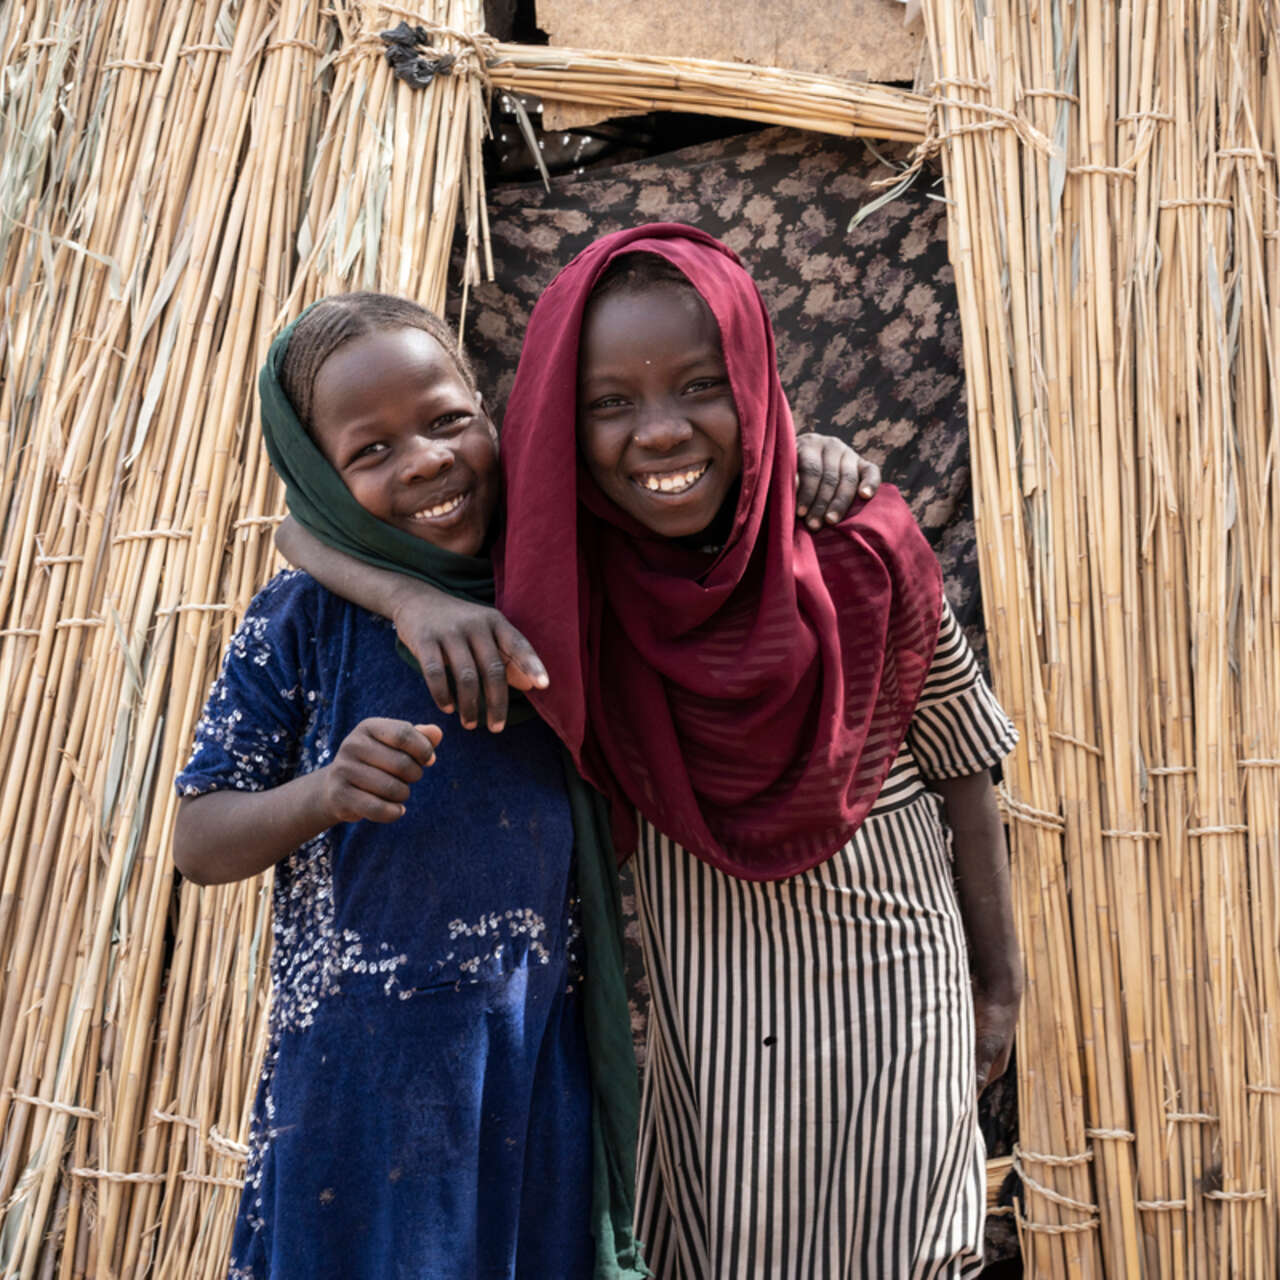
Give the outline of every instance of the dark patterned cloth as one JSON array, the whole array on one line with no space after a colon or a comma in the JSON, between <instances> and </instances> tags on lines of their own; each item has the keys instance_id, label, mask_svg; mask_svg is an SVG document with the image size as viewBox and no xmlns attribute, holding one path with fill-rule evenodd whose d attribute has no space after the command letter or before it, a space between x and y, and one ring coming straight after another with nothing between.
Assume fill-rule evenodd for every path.
<instances>
[{"instance_id":1,"label":"dark patterned cloth","mask_svg":"<svg viewBox=\"0 0 1280 1280\"><path fill-rule=\"evenodd\" d=\"M901 489L942 563L949 599L979 657L985 656L973 528L959 323L945 238L945 205L929 193L927 177L852 228L852 215L882 193L870 184L893 173L860 143L775 128L615 167L553 180L549 192L539 183L495 188L489 196L495 279L471 290L464 338L498 417L511 387L527 320L535 299L572 255L603 234L643 222L684 221L698 226L738 251L760 288L773 318L780 369L798 427L838 434L884 467L885 476Z\"/></svg>"},{"instance_id":2,"label":"dark patterned cloth","mask_svg":"<svg viewBox=\"0 0 1280 1280\"><path fill-rule=\"evenodd\" d=\"M945 206L927 175L854 226L854 215L883 193L871 185L894 172L863 143L773 128L614 167L553 179L549 191L539 183L492 188L489 211L496 280L471 289L464 339L498 420L510 390L528 316L539 294L568 260L600 235L644 222L682 221L698 226L737 250L759 286L773 318L780 369L798 427L836 434L881 465L886 479L899 486L942 563L948 597L982 665L986 666L971 495L961 335L946 241ZM981 1126L991 1155L1008 1152L1017 1128L1012 1074L984 1095ZM642 1045L646 994L634 917L628 925L629 961L633 975L633 1024ZM988 1257L1016 1253L1006 1217L988 1223ZM630 914L634 905L628 881L624 905Z\"/></svg>"}]
</instances>

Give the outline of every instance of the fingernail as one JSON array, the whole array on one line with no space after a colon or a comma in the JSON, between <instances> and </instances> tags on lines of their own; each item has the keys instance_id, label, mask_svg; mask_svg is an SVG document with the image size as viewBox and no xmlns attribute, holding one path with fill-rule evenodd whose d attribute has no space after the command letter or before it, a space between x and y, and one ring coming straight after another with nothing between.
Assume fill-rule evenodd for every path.
<instances>
[{"instance_id":1,"label":"fingernail","mask_svg":"<svg viewBox=\"0 0 1280 1280\"><path fill-rule=\"evenodd\" d=\"M869 498L873 495L870 486L864 485L859 490L860 495L865 498Z\"/></svg>"},{"instance_id":2,"label":"fingernail","mask_svg":"<svg viewBox=\"0 0 1280 1280\"><path fill-rule=\"evenodd\" d=\"M501 732L505 727L505 721L496 721L491 727L491 732Z\"/></svg>"},{"instance_id":3,"label":"fingernail","mask_svg":"<svg viewBox=\"0 0 1280 1280\"><path fill-rule=\"evenodd\" d=\"M547 688L549 685L549 678L545 671L535 676L535 686L539 688Z\"/></svg>"},{"instance_id":4,"label":"fingernail","mask_svg":"<svg viewBox=\"0 0 1280 1280\"><path fill-rule=\"evenodd\" d=\"M797 506L797 514L802 517L808 514L809 509L807 505Z\"/></svg>"},{"instance_id":5,"label":"fingernail","mask_svg":"<svg viewBox=\"0 0 1280 1280\"><path fill-rule=\"evenodd\" d=\"M821 523L816 517L811 519L807 523L809 528L816 531L821 527Z\"/></svg>"}]
</instances>

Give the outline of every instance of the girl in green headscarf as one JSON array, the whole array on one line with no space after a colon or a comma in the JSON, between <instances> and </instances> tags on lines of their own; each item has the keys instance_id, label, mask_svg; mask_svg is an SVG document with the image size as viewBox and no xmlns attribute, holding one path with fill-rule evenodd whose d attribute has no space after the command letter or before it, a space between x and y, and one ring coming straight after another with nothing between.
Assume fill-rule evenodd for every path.
<instances>
[{"instance_id":1,"label":"girl in green headscarf","mask_svg":"<svg viewBox=\"0 0 1280 1280\"><path fill-rule=\"evenodd\" d=\"M414 1276L628 1278L647 1274L631 1235L637 1088L621 972L614 868L598 803L539 719L516 715L502 736L453 733L457 720L436 710L418 671L398 655L393 628L301 573L284 572L258 594L231 643L198 729L193 757L178 779L177 867L200 884L243 879L275 866L270 1039L252 1121L250 1161L232 1248L232 1277ZM493 601L493 582L486 551L499 488L496 436L448 327L416 304L378 294L351 294L318 302L274 342L260 377L265 441L295 519L323 541L369 564L413 575L473 604Z\"/></svg>"}]
</instances>

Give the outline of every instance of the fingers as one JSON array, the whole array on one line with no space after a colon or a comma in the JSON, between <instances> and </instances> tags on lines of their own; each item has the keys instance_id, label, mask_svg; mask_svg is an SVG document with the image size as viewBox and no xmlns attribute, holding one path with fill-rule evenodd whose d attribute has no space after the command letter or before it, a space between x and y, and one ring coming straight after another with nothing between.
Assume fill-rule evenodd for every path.
<instances>
[{"instance_id":1,"label":"fingers","mask_svg":"<svg viewBox=\"0 0 1280 1280\"><path fill-rule=\"evenodd\" d=\"M871 498L881 485L881 469L836 437L809 432L797 437L797 514L811 530L818 530L824 523L837 524L848 514L855 498Z\"/></svg>"},{"instance_id":2,"label":"fingers","mask_svg":"<svg viewBox=\"0 0 1280 1280\"><path fill-rule=\"evenodd\" d=\"M442 737L442 731L435 725L414 725L394 719L371 718L361 722L343 742L329 770L331 777L332 806L336 821L368 820L383 823L394 821L403 815L411 787L434 761L435 749Z\"/></svg>"},{"instance_id":3,"label":"fingers","mask_svg":"<svg viewBox=\"0 0 1280 1280\"><path fill-rule=\"evenodd\" d=\"M361 729L365 730L372 744L367 755L362 753L361 758L371 763L392 756L397 758L408 757L409 765L400 765L413 775L405 777L408 782L416 782L422 775L422 771L434 761L434 749L442 737L442 731L435 725L416 726L405 721L386 718L369 718L362 722L344 743L353 741ZM411 770L410 765L416 766L416 773Z\"/></svg>"},{"instance_id":4,"label":"fingers","mask_svg":"<svg viewBox=\"0 0 1280 1280\"><path fill-rule=\"evenodd\" d=\"M472 637L470 646L482 689L487 726L491 732L499 732L505 727L508 711L508 693L507 665L494 640L492 633L486 629Z\"/></svg>"},{"instance_id":5,"label":"fingers","mask_svg":"<svg viewBox=\"0 0 1280 1280\"><path fill-rule=\"evenodd\" d=\"M995 1056L988 1074L988 1084L993 1083L1001 1078L1009 1068L1013 1045L1013 1035L1011 1034L1003 1039L1001 1050Z\"/></svg>"},{"instance_id":6,"label":"fingers","mask_svg":"<svg viewBox=\"0 0 1280 1280\"><path fill-rule=\"evenodd\" d=\"M452 674L458 715L463 728L472 729L478 725L482 691L482 682L467 635L454 634L442 639L444 661Z\"/></svg>"},{"instance_id":7,"label":"fingers","mask_svg":"<svg viewBox=\"0 0 1280 1280\"><path fill-rule=\"evenodd\" d=\"M797 437L797 485L796 502L797 516L803 518L809 514L820 484L823 469L822 454L822 442L824 438L812 433L806 433Z\"/></svg>"},{"instance_id":8,"label":"fingers","mask_svg":"<svg viewBox=\"0 0 1280 1280\"><path fill-rule=\"evenodd\" d=\"M359 787L352 785L342 789L339 794L338 822L367 821L386 824L399 820L407 810L402 802L385 799Z\"/></svg>"},{"instance_id":9,"label":"fingers","mask_svg":"<svg viewBox=\"0 0 1280 1280\"><path fill-rule=\"evenodd\" d=\"M1003 1075L1008 1066L1015 1034L1019 999L1015 993L1001 998L991 998L975 986L974 995L975 1042L975 1071L977 1091L979 1095L992 1083Z\"/></svg>"},{"instance_id":10,"label":"fingers","mask_svg":"<svg viewBox=\"0 0 1280 1280\"><path fill-rule=\"evenodd\" d=\"M404 815L410 794L410 785L392 772L368 764L348 763L342 770L341 777L342 789L341 798L349 808L350 815L347 820L359 818L381 822L393 821Z\"/></svg>"},{"instance_id":11,"label":"fingers","mask_svg":"<svg viewBox=\"0 0 1280 1280\"><path fill-rule=\"evenodd\" d=\"M545 669L533 648L519 631L493 610L489 615L464 631L443 639L442 663L452 672L458 714L463 727L470 729L478 726L483 702L487 727L494 732L502 731L508 719L510 689L547 688L549 680Z\"/></svg>"},{"instance_id":12,"label":"fingers","mask_svg":"<svg viewBox=\"0 0 1280 1280\"><path fill-rule=\"evenodd\" d=\"M882 481L881 469L873 462L859 455L855 455L859 476L857 493L863 498L869 498L873 496L880 486Z\"/></svg>"},{"instance_id":13,"label":"fingers","mask_svg":"<svg viewBox=\"0 0 1280 1280\"><path fill-rule=\"evenodd\" d=\"M504 618L499 617L494 629L494 637L499 651L505 660L507 681L510 686L522 690L527 690L531 688L544 689L549 686L549 678L544 666L532 646L522 634Z\"/></svg>"},{"instance_id":14,"label":"fingers","mask_svg":"<svg viewBox=\"0 0 1280 1280\"><path fill-rule=\"evenodd\" d=\"M482 698L490 708L489 719L493 728L494 709L502 713L498 729L506 722L507 688L505 663L485 631L470 638L464 634L454 634L422 644L418 659L429 691L438 708L447 715L456 709L463 727L470 729L477 726Z\"/></svg>"},{"instance_id":15,"label":"fingers","mask_svg":"<svg viewBox=\"0 0 1280 1280\"><path fill-rule=\"evenodd\" d=\"M808 433L797 440L797 513L811 530L817 530L825 523L836 524L846 516L859 489L862 461L852 448L836 437Z\"/></svg>"},{"instance_id":16,"label":"fingers","mask_svg":"<svg viewBox=\"0 0 1280 1280\"><path fill-rule=\"evenodd\" d=\"M434 703L445 713L457 712L462 726L471 729L478 725L483 704L489 729L496 731L506 726L509 708L509 689L547 688L549 677L529 642L494 609L442 596L433 591L429 607L425 609L419 595L410 595L395 616L397 632L417 658Z\"/></svg>"},{"instance_id":17,"label":"fingers","mask_svg":"<svg viewBox=\"0 0 1280 1280\"><path fill-rule=\"evenodd\" d=\"M975 1062L975 1077L977 1092L980 1096L990 1084L993 1059L989 1051L980 1044Z\"/></svg>"},{"instance_id":18,"label":"fingers","mask_svg":"<svg viewBox=\"0 0 1280 1280\"><path fill-rule=\"evenodd\" d=\"M835 486L831 499L821 517L829 524L838 524L848 514L856 496L859 496L859 481L860 477L857 456L850 451L844 451L841 455L839 479ZM820 514L815 505L814 514L815 518Z\"/></svg>"},{"instance_id":19,"label":"fingers","mask_svg":"<svg viewBox=\"0 0 1280 1280\"><path fill-rule=\"evenodd\" d=\"M415 653L430 695L441 713L450 714L454 709L454 700L442 651L438 643L431 641L423 644Z\"/></svg>"},{"instance_id":20,"label":"fingers","mask_svg":"<svg viewBox=\"0 0 1280 1280\"><path fill-rule=\"evenodd\" d=\"M821 472L814 497L809 507L806 522L809 528L815 530L821 527L824 520L828 518L828 510L840 481L846 448L842 442L829 437L815 437L822 440L821 463Z\"/></svg>"}]
</instances>

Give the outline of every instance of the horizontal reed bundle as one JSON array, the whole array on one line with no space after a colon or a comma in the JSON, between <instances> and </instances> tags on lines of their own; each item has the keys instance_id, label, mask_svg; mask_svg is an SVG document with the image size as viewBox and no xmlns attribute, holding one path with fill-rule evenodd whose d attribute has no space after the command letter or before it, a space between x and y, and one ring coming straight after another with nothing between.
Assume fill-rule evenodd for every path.
<instances>
[{"instance_id":1,"label":"horizontal reed bundle","mask_svg":"<svg viewBox=\"0 0 1280 1280\"><path fill-rule=\"evenodd\" d=\"M1278 609L1271 577L1277 554L1278 300L1276 140L1280 125L1274 18L1265 5L1230 0L1207 6L1137 3L925 4L942 103L936 123L951 202L951 240L964 326L984 592L996 682L1025 735L1008 771L1018 903L1027 956L1028 994L1020 1035L1020 1229L1029 1275L1052 1276L1272 1276L1277 1268L1277 901ZM1023 113L1057 145L1051 155L1018 143L1007 114Z\"/></svg>"},{"instance_id":2,"label":"horizontal reed bundle","mask_svg":"<svg viewBox=\"0 0 1280 1280\"><path fill-rule=\"evenodd\" d=\"M866 137L918 143L925 137L930 108L929 99L889 86L796 71L703 59L625 54L620 52L539 47L499 42L479 32L463 32L431 23L420 10L387 3L384 12L423 26L450 49L458 43L470 50L492 88L580 105L600 107L618 114L658 111L678 111L723 116L850 137Z\"/></svg>"},{"instance_id":3,"label":"horizontal reed bundle","mask_svg":"<svg viewBox=\"0 0 1280 1280\"><path fill-rule=\"evenodd\" d=\"M718 115L845 136L919 142L925 134L929 110L929 99L882 85L857 83L832 77L705 60L638 56L495 43L487 49L486 70L493 87L577 104L603 107L618 114L666 110Z\"/></svg>"}]
</instances>

